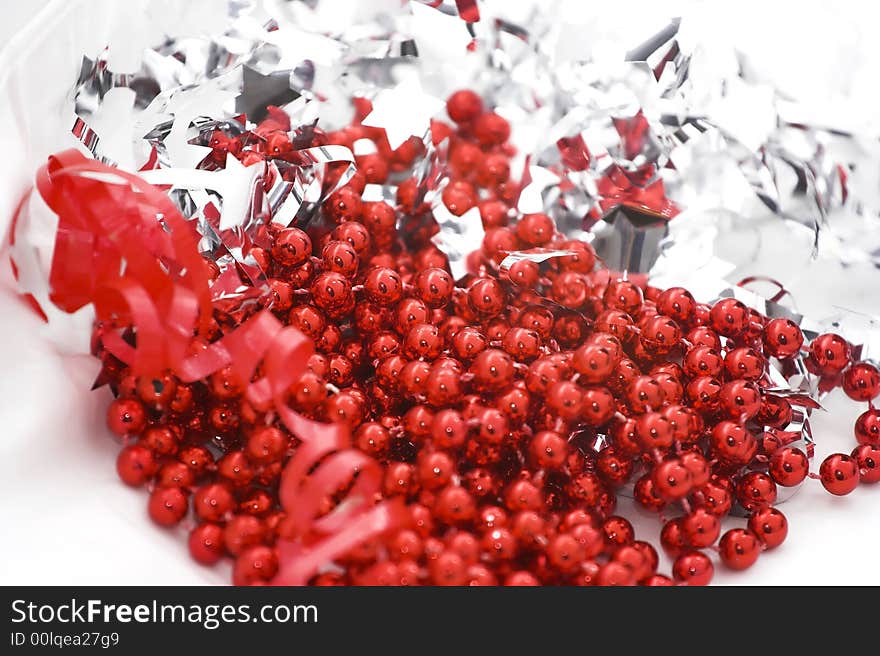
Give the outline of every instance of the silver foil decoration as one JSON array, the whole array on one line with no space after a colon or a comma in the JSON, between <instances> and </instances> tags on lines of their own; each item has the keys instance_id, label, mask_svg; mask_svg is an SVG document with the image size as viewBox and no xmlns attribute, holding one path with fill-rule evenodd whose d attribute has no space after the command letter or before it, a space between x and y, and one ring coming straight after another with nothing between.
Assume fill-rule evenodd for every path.
<instances>
[{"instance_id":1,"label":"silver foil decoration","mask_svg":"<svg viewBox=\"0 0 880 656\"><path fill-rule=\"evenodd\" d=\"M701 41L701 19L689 16L660 25L647 39L618 38L614 57L592 44L589 27L568 21L573 7L591 16L577 0L511 3L504 0L402 3L392 0L353 3L229 1L227 27L221 34L169 38L144 52L140 70L125 75L110 70L106 53L87 53L72 92L72 134L94 156L168 186L172 199L200 233L202 251L221 267L214 295L234 302L244 287L242 278L259 287L266 277L250 254L266 225L306 224L320 217L320 202L355 174L355 156L373 151L373 141L357 140L352 151L342 146L304 147L249 167L230 157L216 161L207 145L214 134L261 139L256 124L274 104L288 121L293 143L310 143L311 130L335 130L350 123L354 95L373 103L363 124L384 129L392 149L414 136L423 141L426 154L412 169L366 191L366 198L394 202L397 186L407 175L417 180L417 202L440 227L432 242L446 254L456 280L468 275L468 256L479 247L484 235L478 209L455 217L442 203L441 192L449 181L448 142L432 143L430 120L444 119L442 98L457 88L473 88L510 123L516 150L510 166L520 190L511 213L547 212L565 237L590 240L607 267L622 272L647 274L658 287L683 283L703 302L731 295L766 315L790 317L810 336L833 329L854 343L858 358L880 360L880 319L833 307L809 317L730 282L752 263L769 224L791 234L791 250L804 260L826 257L846 265L880 265L879 135L817 118L782 91L764 82L743 53ZM799 359L791 366L771 361L772 393L789 399L797 411L788 430L810 444L809 414L821 392ZM523 258L539 262L565 253L510 253L501 268ZM328 164L348 164L333 189L327 185ZM423 218L399 215L398 228Z\"/></svg>"}]
</instances>

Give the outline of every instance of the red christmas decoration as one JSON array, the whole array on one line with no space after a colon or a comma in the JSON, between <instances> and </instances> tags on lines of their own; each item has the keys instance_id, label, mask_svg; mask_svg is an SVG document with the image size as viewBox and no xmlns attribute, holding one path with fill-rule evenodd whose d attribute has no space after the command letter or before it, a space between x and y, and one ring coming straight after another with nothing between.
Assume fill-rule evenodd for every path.
<instances>
[{"instance_id":1,"label":"red christmas decoration","mask_svg":"<svg viewBox=\"0 0 880 656\"><path fill-rule=\"evenodd\" d=\"M190 554L202 566L232 557L235 584L632 585L707 584L715 572L710 550L728 569L743 570L786 539L788 521L775 506L778 486L795 486L811 475L837 496L880 479L880 420L873 406L856 423L853 455L832 454L813 475L806 455L779 432L765 439L764 428L788 424L790 402L774 393L765 358L789 359L808 349L808 366L823 377L837 377L850 398L870 402L880 391L877 368L852 361L852 348L839 335L821 335L807 345L793 322L766 318L729 297L704 307L682 288L659 290L599 268L591 245L562 237L546 214L518 216L512 203L507 122L467 89L449 96L446 109L456 126L434 122L435 141L448 137L450 179L441 199L457 217L478 206L486 234L471 274L457 283L427 230L409 229L425 218L415 179L400 181L397 205L362 199L364 185L404 174L420 155L421 142L412 140L391 151L381 131L356 124L331 134L314 131L311 146L372 139L377 153L357 157L358 173L322 203L322 222L306 227L266 227L267 246L252 253L269 280L246 311L231 313L209 296L209 283L220 271L197 253L197 236L166 195L138 178L68 151L53 157L40 173L37 186L60 220L51 278L54 303L68 311L95 304L94 352L116 397L108 409L107 424L123 443L116 466L123 483L149 489L148 514L160 527L187 525ZM243 161L295 149L287 134L271 115L247 140L218 134L211 142L218 163L230 152ZM616 169L609 174L604 205L632 204L670 219L676 212L656 180L641 186ZM637 505L664 517L658 542L674 561L670 577L658 573L658 554L615 509L618 494L630 483ZM748 524L721 534L721 518L738 508ZM539 247L565 252L546 260L527 257ZM527 256L506 267L505 257L520 250Z\"/></svg>"}]
</instances>

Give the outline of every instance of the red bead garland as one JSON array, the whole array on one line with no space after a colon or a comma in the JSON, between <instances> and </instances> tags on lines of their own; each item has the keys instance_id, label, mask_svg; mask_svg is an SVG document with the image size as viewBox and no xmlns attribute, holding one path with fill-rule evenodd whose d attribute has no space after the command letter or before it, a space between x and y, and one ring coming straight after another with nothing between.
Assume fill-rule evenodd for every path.
<instances>
[{"instance_id":1,"label":"red bead garland","mask_svg":"<svg viewBox=\"0 0 880 656\"><path fill-rule=\"evenodd\" d=\"M311 146L370 139L377 152L357 157L358 174L322 203L321 220L308 228L268 226L264 244L251 253L269 279L250 322L203 303L195 334L186 333L162 362L183 362L186 370L144 370L151 335L144 317L101 311L93 340L116 398L108 408L107 425L126 442L116 463L125 484L149 487L148 515L160 526L187 525L192 559L206 566L232 556L234 583L505 585L569 584L590 585L705 585L713 576L712 550L724 566L738 571L754 565L762 550L780 546L788 532L786 517L775 507L778 486L796 486L810 475L807 455L771 429L786 427L793 415L790 401L771 391L767 358L791 359L803 352L805 335L791 320L765 317L731 297L705 307L682 287L659 291L602 269L590 244L563 238L545 213L517 215L510 169L509 124L470 90L450 95L446 109L455 127L436 122L432 131L449 137L449 179L440 199L455 216L477 207L486 233L474 272L457 285L441 252L423 235L398 229L425 217L416 179L404 177L423 150L415 139L392 151L382 131L355 124L332 134L314 130ZM827 457L815 476L835 496L880 479L880 415L871 405L855 424L856 450ZM852 363L852 347L839 335L825 334L807 344L806 361L810 371L838 383L853 400L870 402L880 391L880 372L871 363ZM315 345L295 377L270 358L248 366L216 354L245 329L271 331L283 325ZM658 555L615 510L617 495L630 483L637 505L665 517L658 541L673 561L672 579L657 573ZM253 142L218 134L211 147L250 162L294 147L286 133L258 125ZM542 263L525 259L503 270L499 264L508 253L542 246L568 252ZM363 199L364 185L396 181L398 205ZM748 516L747 525L722 532L721 520L736 507ZM336 517L345 499L360 499L359 514ZM213 357L215 365L200 368L183 353ZM69 288L68 298L82 300L89 294ZM321 573L331 559L339 568Z\"/></svg>"}]
</instances>

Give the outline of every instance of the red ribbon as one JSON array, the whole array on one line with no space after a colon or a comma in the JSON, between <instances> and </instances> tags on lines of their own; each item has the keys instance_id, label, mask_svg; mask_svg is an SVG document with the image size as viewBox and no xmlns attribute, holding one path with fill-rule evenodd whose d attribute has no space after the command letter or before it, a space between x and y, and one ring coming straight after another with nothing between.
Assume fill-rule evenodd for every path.
<instances>
[{"instance_id":1,"label":"red ribbon","mask_svg":"<svg viewBox=\"0 0 880 656\"><path fill-rule=\"evenodd\" d=\"M281 421L301 442L282 474L279 498L287 515L278 546L282 561L274 583L304 585L319 570L360 543L402 523L403 506L395 502L376 503L381 487L381 469L376 462L352 447L345 424L315 422L293 411L286 402L288 388L304 374L315 343L295 328L283 326L268 310L256 314L229 333L194 355L188 350L193 338L207 327L212 317L207 264L198 253L198 236L166 194L136 176L86 158L76 150L69 150L51 157L37 175L37 189L59 219L50 278L50 300L64 311L73 312L90 303L94 305L97 319L109 328L103 335L104 348L129 366L136 375L155 375L169 370L185 382L197 381L227 366L247 385L246 398L258 408L274 409ZM329 502L344 493L344 498L332 512L324 514ZM122 337L126 331L136 335L136 347ZM258 369L264 376L251 381Z\"/></svg>"}]
</instances>

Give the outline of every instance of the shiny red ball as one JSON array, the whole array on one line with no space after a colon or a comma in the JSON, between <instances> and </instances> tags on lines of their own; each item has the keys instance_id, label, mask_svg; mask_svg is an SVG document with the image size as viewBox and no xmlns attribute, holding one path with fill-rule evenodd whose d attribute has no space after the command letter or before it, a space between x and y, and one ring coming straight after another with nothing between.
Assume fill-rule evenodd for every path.
<instances>
[{"instance_id":1,"label":"shiny red ball","mask_svg":"<svg viewBox=\"0 0 880 656\"><path fill-rule=\"evenodd\" d=\"M839 335L832 333L827 333L818 336L810 343L808 363L820 374L824 376L834 376L842 372L851 362L852 351L849 343Z\"/></svg>"},{"instance_id":2,"label":"shiny red ball","mask_svg":"<svg viewBox=\"0 0 880 656\"><path fill-rule=\"evenodd\" d=\"M151 495L148 504L148 511L151 518L158 526L169 527L178 524L186 514L188 507L188 501L185 493L180 487L157 487Z\"/></svg>"},{"instance_id":3,"label":"shiny red ball","mask_svg":"<svg viewBox=\"0 0 880 656\"><path fill-rule=\"evenodd\" d=\"M682 553L675 559L672 570L675 581L691 586L703 586L708 585L712 578L714 573L714 567L710 558L700 551L693 550L689 550Z\"/></svg>"},{"instance_id":4,"label":"shiny red ball","mask_svg":"<svg viewBox=\"0 0 880 656\"><path fill-rule=\"evenodd\" d=\"M788 533L788 525L786 517L778 510L772 507L765 507L758 510L751 515L748 522L748 527L769 550L777 547L783 543Z\"/></svg>"},{"instance_id":5,"label":"shiny red ball","mask_svg":"<svg viewBox=\"0 0 880 656\"><path fill-rule=\"evenodd\" d=\"M823 461L819 471L820 481L827 491L838 496L843 496L852 492L858 485L860 477L859 465L856 459L844 454L832 454Z\"/></svg>"},{"instance_id":6,"label":"shiny red ball","mask_svg":"<svg viewBox=\"0 0 880 656\"><path fill-rule=\"evenodd\" d=\"M860 474L860 482L870 484L880 482L880 445L866 444L862 444L854 449L850 456L857 461Z\"/></svg>"},{"instance_id":7,"label":"shiny red ball","mask_svg":"<svg viewBox=\"0 0 880 656\"><path fill-rule=\"evenodd\" d=\"M843 374L842 386L845 393L852 399L858 401L870 401L880 394L880 371L872 364L863 362L859 362L849 367Z\"/></svg>"},{"instance_id":8,"label":"shiny red ball","mask_svg":"<svg viewBox=\"0 0 880 656\"><path fill-rule=\"evenodd\" d=\"M780 318L770 320L763 330L763 341L765 352L771 356L782 359L791 358L798 354L804 342L803 333L797 325L789 319Z\"/></svg>"},{"instance_id":9,"label":"shiny red ball","mask_svg":"<svg viewBox=\"0 0 880 656\"><path fill-rule=\"evenodd\" d=\"M720 538L718 554L723 564L730 569L743 570L752 566L757 560L762 549L762 545L757 535L750 530L737 528L728 531Z\"/></svg>"}]
</instances>

